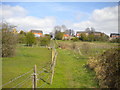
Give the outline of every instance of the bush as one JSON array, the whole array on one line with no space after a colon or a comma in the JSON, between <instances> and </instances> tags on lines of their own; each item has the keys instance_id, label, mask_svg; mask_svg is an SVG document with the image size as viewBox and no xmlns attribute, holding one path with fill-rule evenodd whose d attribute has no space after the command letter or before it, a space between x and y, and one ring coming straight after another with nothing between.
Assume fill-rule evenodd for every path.
<instances>
[{"instance_id":1,"label":"bush","mask_svg":"<svg viewBox=\"0 0 120 90\"><path fill-rule=\"evenodd\" d=\"M48 46L50 43L50 37L46 37L48 36L44 37L40 37L40 45L43 46Z\"/></svg>"},{"instance_id":2,"label":"bush","mask_svg":"<svg viewBox=\"0 0 120 90\"><path fill-rule=\"evenodd\" d=\"M84 35L86 34L81 34L81 37L79 39L82 41L88 41L88 36Z\"/></svg>"},{"instance_id":3,"label":"bush","mask_svg":"<svg viewBox=\"0 0 120 90\"><path fill-rule=\"evenodd\" d=\"M35 38L34 34L32 32L28 32L26 35L26 42L27 46L32 46L35 42L36 39Z\"/></svg>"},{"instance_id":4,"label":"bush","mask_svg":"<svg viewBox=\"0 0 120 90\"><path fill-rule=\"evenodd\" d=\"M75 41L79 41L79 39L80 38L76 37L71 39L74 41L75 43Z\"/></svg>"},{"instance_id":5,"label":"bush","mask_svg":"<svg viewBox=\"0 0 120 90\"><path fill-rule=\"evenodd\" d=\"M100 87L105 88L116 88L120 87L120 72L119 74L120 70L120 48L114 49L116 48L109 50L105 52L96 59L89 60L88 63L89 66L92 70L93 68L96 73L96 76L99 81L99 83Z\"/></svg>"},{"instance_id":6,"label":"bush","mask_svg":"<svg viewBox=\"0 0 120 90\"><path fill-rule=\"evenodd\" d=\"M86 43L83 43L81 46L81 47L83 54L88 55L90 51L90 44Z\"/></svg>"},{"instance_id":7,"label":"bush","mask_svg":"<svg viewBox=\"0 0 120 90\"><path fill-rule=\"evenodd\" d=\"M15 54L15 50L17 41L17 35L13 34L11 30L13 28L9 28L11 27L6 24L4 25L7 27L2 28L2 57L10 57L14 55Z\"/></svg>"},{"instance_id":8,"label":"bush","mask_svg":"<svg viewBox=\"0 0 120 90\"><path fill-rule=\"evenodd\" d=\"M89 36L88 34L88 41L95 41L95 35L94 34L90 34Z\"/></svg>"},{"instance_id":9,"label":"bush","mask_svg":"<svg viewBox=\"0 0 120 90\"><path fill-rule=\"evenodd\" d=\"M72 43L71 48L71 50L75 50L77 47L76 43Z\"/></svg>"},{"instance_id":10,"label":"bush","mask_svg":"<svg viewBox=\"0 0 120 90\"><path fill-rule=\"evenodd\" d=\"M58 32L55 36L56 39L58 40L62 40L63 36L63 33L62 32Z\"/></svg>"},{"instance_id":11,"label":"bush","mask_svg":"<svg viewBox=\"0 0 120 90\"><path fill-rule=\"evenodd\" d=\"M114 43L120 43L120 38L115 38L117 39L113 39L109 42Z\"/></svg>"},{"instance_id":12,"label":"bush","mask_svg":"<svg viewBox=\"0 0 120 90\"><path fill-rule=\"evenodd\" d=\"M25 44L26 42L26 36L23 34L18 34L18 43L20 43Z\"/></svg>"}]
</instances>

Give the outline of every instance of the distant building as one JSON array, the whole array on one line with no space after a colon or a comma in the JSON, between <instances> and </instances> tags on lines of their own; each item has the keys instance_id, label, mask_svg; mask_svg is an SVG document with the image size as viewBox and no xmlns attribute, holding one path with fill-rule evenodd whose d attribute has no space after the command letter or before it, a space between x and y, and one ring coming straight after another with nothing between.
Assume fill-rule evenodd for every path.
<instances>
[{"instance_id":1,"label":"distant building","mask_svg":"<svg viewBox=\"0 0 120 90\"><path fill-rule=\"evenodd\" d=\"M110 36L110 40L118 38L120 38L120 34L118 33L111 33Z\"/></svg>"},{"instance_id":2,"label":"distant building","mask_svg":"<svg viewBox=\"0 0 120 90\"><path fill-rule=\"evenodd\" d=\"M70 39L70 35L68 34L64 34L63 36L63 40L69 40Z\"/></svg>"},{"instance_id":3,"label":"distant building","mask_svg":"<svg viewBox=\"0 0 120 90\"><path fill-rule=\"evenodd\" d=\"M81 34L83 34L87 36L91 34L95 35L96 36L102 36L106 34L99 32L94 31L96 32L83 31L79 31L77 32L76 33L76 37L81 37Z\"/></svg>"},{"instance_id":4,"label":"distant building","mask_svg":"<svg viewBox=\"0 0 120 90\"><path fill-rule=\"evenodd\" d=\"M89 34L89 32L83 31L80 31L76 32L76 37L81 37L81 34L85 34L87 37Z\"/></svg>"},{"instance_id":5,"label":"distant building","mask_svg":"<svg viewBox=\"0 0 120 90\"><path fill-rule=\"evenodd\" d=\"M73 38L74 34L74 31L70 29L69 29L65 31L63 36L63 40L71 40L69 39Z\"/></svg>"},{"instance_id":6,"label":"distant building","mask_svg":"<svg viewBox=\"0 0 120 90\"><path fill-rule=\"evenodd\" d=\"M34 37L39 37L43 36L43 31L41 30L33 30L29 31L31 32L36 36Z\"/></svg>"}]
</instances>

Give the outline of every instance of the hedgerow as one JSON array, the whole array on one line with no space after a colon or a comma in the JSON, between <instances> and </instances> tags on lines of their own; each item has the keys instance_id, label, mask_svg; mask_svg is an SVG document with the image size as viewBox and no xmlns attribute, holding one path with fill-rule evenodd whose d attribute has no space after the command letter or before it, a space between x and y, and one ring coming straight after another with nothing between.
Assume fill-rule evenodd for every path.
<instances>
[{"instance_id":1,"label":"hedgerow","mask_svg":"<svg viewBox=\"0 0 120 90\"><path fill-rule=\"evenodd\" d=\"M97 78L99 82L99 86L103 88L116 88L120 87L120 76L119 78L120 74L120 48L116 48L108 50L98 57L96 58L90 58L88 62L89 69L90 68L94 70L96 74L96 78Z\"/></svg>"}]
</instances>

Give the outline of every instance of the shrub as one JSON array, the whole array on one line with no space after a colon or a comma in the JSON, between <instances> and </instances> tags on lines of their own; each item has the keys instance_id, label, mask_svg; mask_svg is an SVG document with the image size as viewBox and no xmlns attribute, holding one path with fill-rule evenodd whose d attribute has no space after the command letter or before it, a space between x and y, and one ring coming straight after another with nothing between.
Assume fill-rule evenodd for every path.
<instances>
[{"instance_id":1,"label":"shrub","mask_svg":"<svg viewBox=\"0 0 120 90\"><path fill-rule=\"evenodd\" d=\"M81 37L79 39L82 41L88 41L88 36L84 35L86 34L81 34Z\"/></svg>"},{"instance_id":2,"label":"shrub","mask_svg":"<svg viewBox=\"0 0 120 90\"><path fill-rule=\"evenodd\" d=\"M71 39L74 41L75 43L75 41L79 41L79 39L80 38L76 37Z\"/></svg>"},{"instance_id":3,"label":"shrub","mask_svg":"<svg viewBox=\"0 0 120 90\"><path fill-rule=\"evenodd\" d=\"M22 43L22 44L26 43L26 36L23 34L18 34L18 43Z\"/></svg>"},{"instance_id":4,"label":"shrub","mask_svg":"<svg viewBox=\"0 0 120 90\"><path fill-rule=\"evenodd\" d=\"M17 41L17 36L14 34L13 34L11 30L12 30L11 26L9 26L6 24L4 25L7 27L2 28L2 57L9 57L14 55L15 54L15 50Z\"/></svg>"},{"instance_id":5,"label":"shrub","mask_svg":"<svg viewBox=\"0 0 120 90\"><path fill-rule=\"evenodd\" d=\"M90 51L90 45L87 43L83 43L81 46L81 47L83 54L84 54L88 55Z\"/></svg>"},{"instance_id":6,"label":"shrub","mask_svg":"<svg viewBox=\"0 0 120 90\"><path fill-rule=\"evenodd\" d=\"M115 38L117 39L113 39L109 42L116 43L120 43L120 38Z\"/></svg>"},{"instance_id":7,"label":"shrub","mask_svg":"<svg viewBox=\"0 0 120 90\"><path fill-rule=\"evenodd\" d=\"M72 43L71 48L73 50L75 50L77 47L76 43Z\"/></svg>"},{"instance_id":8,"label":"shrub","mask_svg":"<svg viewBox=\"0 0 120 90\"><path fill-rule=\"evenodd\" d=\"M32 46L35 42L35 37L33 33L32 32L28 32L26 35L26 42L27 46Z\"/></svg>"},{"instance_id":9,"label":"shrub","mask_svg":"<svg viewBox=\"0 0 120 90\"><path fill-rule=\"evenodd\" d=\"M50 37L46 37L48 36L44 37L40 37L40 45L43 46L48 46L50 43Z\"/></svg>"},{"instance_id":10,"label":"shrub","mask_svg":"<svg viewBox=\"0 0 120 90\"><path fill-rule=\"evenodd\" d=\"M95 73L96 71L96 76L99 81L99 83L100 87L105 88L116 88L120 87L120 72L119 74L120 70L120 48L114 49L116 48L109 50L105 52L96 59L90 60L88 62L89 67L93 69L94 68Z\"/></svg>"},{"instance_id":11,"label":"shrub","mask_svg":"<svg viewBox=\"0 0 120 90\"><path fill-rule=\"evenodd\" d=\"M56 39L58 40L62 40L63 36L63 32L58 32L55 36Z\"/></svg>"}]
</instances>

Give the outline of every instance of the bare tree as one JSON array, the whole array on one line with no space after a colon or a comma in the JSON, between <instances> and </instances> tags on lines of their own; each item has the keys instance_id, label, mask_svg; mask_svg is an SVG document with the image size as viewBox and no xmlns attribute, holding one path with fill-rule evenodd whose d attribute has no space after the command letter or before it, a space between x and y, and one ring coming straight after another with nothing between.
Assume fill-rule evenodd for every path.
<instances>
[{"instance_id":1,"label":"bare tree","mask_svg":"<svg viewBox=\"0 0 120 90\"><path fill-rule=\"evenodd\" d=\"M2 57L6 57L13 56L15 53L15 48L17 41L17 36L16 35L12 33L12 30L15 26L7 24L8 23L2 23L2 30L1 28L2 36Z\"/></svg>"},{"instance_id":2,"label":"bare tree","mask_svg":"<svg viewBox=\"0 0 120 90\"><path fill-rule=\"evenodd\" d=\"M66 26L64 25L62 25L61 28L63 32L67 30L68 30Z\"/></svg>"},{"instance_id":3,"label":"bare tree","mask_svg":"<svg viewBox=\"0 0 120 90\"><path fill-rule=\"evenodd\" d=\"M95 28L91 27L91 32L95 32Z\"/></svg>"}]
</instances>

